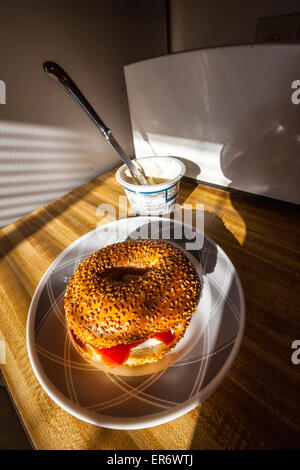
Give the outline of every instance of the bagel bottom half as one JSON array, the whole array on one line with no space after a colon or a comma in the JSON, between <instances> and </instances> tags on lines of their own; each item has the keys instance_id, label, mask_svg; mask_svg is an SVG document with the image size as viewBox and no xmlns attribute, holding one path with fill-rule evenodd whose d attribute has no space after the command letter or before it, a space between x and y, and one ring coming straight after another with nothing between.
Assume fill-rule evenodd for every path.
<instances>
[{"instance_id":1,"label":"bagel bottom half","mask_svg":"<svg viewBox=\"0 0 300 470\"><path fill-rule=\"evenodd\" d=\"M165 336L163 341L160 339L164 336L158 334L157 337L149 337L148 339L125 345L121 345L112 348L97 348L87 343L83 343L70 329L71 336L76 347L79 351L86 359L103 363L110 368L114 368L118 366L118 362L114 363L114 359L109 354L108 349L115 351L118 348L123 347L121 354L125 353L129 357L121 364L133 367L155 362L173 350L186 331L187 325L182 323L174 330L170 330L166 332L167 342Z\"/></svg>"}]
</instances>

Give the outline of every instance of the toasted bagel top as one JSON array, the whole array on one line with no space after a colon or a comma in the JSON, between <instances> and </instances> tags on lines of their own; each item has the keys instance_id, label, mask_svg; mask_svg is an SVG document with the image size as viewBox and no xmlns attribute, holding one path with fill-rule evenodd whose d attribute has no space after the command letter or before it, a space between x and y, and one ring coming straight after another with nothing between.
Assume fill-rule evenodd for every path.
<instances>
[{"instance_id":1,"label":"toasted bagel top","mask_svg":"<svg viewBox=\"0 0 300 470\"><path fill-rule=\"evenodd\" d=\"M72 331L83 342L98 348L108 348L122 343L126 344L146 339L152 334L179 327L184 333L189 321L197 306L201 287L201 283L193 265L180 249L167 242L156 240L129 240L108 246L96 252L80 263L70 280L66 291L64 304L67 320Z\"/></svg>"}]
</instances>

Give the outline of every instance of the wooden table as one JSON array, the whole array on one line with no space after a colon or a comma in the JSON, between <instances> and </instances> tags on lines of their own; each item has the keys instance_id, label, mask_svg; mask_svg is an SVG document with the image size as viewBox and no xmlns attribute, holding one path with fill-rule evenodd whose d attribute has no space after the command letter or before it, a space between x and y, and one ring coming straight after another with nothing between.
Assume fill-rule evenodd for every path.
<instances>
[{"instance_id":1,"label":"wooden table","mask_svg":"<svg viewBox=\"0 0 300 470\"><path fill-rule=\"evenodd\" d=\"M205 210L205 232L225 250L236 267L242 282L246 298L247 317L245 334L241 349L230 372L220 386L203 404L186 415L169 423L146 430L124 431L105 429L80 421L57 406L41 388L31 368L26 348L25 333L27 314L31 299L44 272L61 251L77 238L96 227L100 220L96 213L97 206L102 203L110 203L117 206L119 196L125 194L115 180L115 171L110 171L44 207L30 214L0 231L0 339L6 342L6 363L1 367L10 392L34 444L39 449L220 449L299 448L300 384L300 365L294 365L291 360L293 340L300 339L299 252L299 213L296 206L184 181L180 193L181 202L192 204L203 203Z\"/></svg>"}]
</instances>

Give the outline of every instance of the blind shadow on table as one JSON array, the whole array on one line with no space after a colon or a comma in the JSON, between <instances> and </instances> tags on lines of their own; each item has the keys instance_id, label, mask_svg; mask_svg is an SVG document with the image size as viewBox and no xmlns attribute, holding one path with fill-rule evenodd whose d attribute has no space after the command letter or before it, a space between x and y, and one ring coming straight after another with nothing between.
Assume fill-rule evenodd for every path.
<instances>
[{"instance_id":1,"label":"blind shadow on table","mask_svg":"<svg viewBox=\"0 0 300 470\"><path fill-rule=\"evenodd\" d=\"M47 205L45 210L42 208L25 216L13 223L14 224L0 230L0 259L7 255L23 241L29 238L50 222L61 215L78 201L85 198L103 183L105 182L106 176L102 174L100 183L99 180L93 180L86 184L68 193L57 200L55 200ZM83 226L81 235L82 235L88 231L89 227ZM96 206L95 208L95 226L90 228L91 229L95 227L98 220L96 216Z\"/></svg>"},{"instance_id":2,"label":"blind shadow on table","mask_svg":"<svg viewBox=\"0 0 300 470\"><path fill-rule=\"evenodd\" d=\"M231 191L230 196L232 205L246 223L246 237L241 245L218 216L211 213L205 213L205 233L216 241L229 256L239 274L244 291L246 303L246 326L241 348L233 365L225 379L215 391L199 408L198 418L189 449L211 448L212 441L215 449L291 449L299 448L299 436L300 428L298 419L300 408L299 390L300 386L299 372L291 361L291 344L295 336L299 319L298 313L297 286L295 255L295 242L299 237L298 208L294 205L260 197L245 196ZM282 230L282 220L286 229ZM286 292L291 292L287 298Z\"/></svg>"}]
</instances>

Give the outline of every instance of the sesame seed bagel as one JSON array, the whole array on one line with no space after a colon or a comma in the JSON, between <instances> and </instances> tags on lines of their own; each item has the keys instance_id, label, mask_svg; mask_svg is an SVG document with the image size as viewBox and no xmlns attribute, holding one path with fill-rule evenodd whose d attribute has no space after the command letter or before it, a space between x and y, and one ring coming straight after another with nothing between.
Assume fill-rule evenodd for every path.
<instances>
[{"instance_id":1,"label":"sesame seed bagel","mask_svg":"<svg viewBox=\"0 0 300 470\"><path fill-rule=\"evenodd\" d=\"M174 337L168 344L158 342L154 347L133 347L126 364L133 366L155 361L173 349L185 332L191 317L197 308L201 287L201 283L193 265L183 252L169 243L159 240L129 240L108 246L96 252L80 263L70 280L66 290L64 306L67 320L73 337L80 352L89 360L98 360L102 357L97 350L104 348L109 348L122 344L128 344L145 341L155 334L172 330Z\"/></svg>"}]
</instances>

